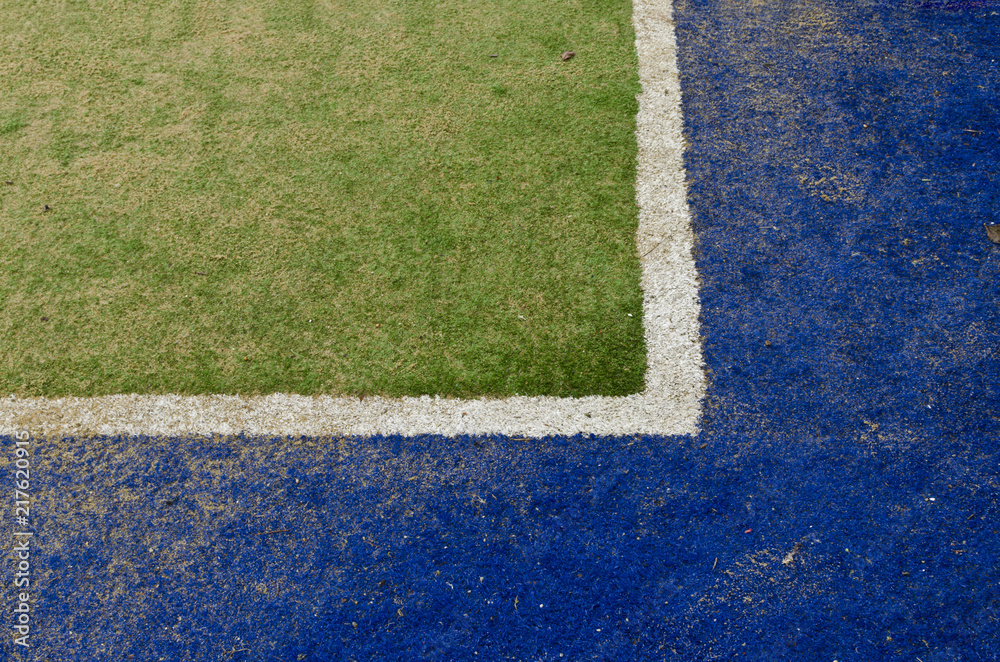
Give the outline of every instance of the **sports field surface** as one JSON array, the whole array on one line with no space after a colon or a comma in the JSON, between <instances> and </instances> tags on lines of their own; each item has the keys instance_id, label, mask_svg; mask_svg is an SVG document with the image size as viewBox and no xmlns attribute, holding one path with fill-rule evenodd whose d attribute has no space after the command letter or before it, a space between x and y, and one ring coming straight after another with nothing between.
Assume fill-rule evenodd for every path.
<instances>
[{"instance_id":1,"label":"sports field surface","mask_svg":"<svg viewBox=\"0 0 1000 662\"><path fill-rule=\"evenodd\" d=\"M2 384L21 401L8 411L8 423L50 433L458 434L689 433L695 431L704 392L693 241L684 195L679 87L671 26L661 11L633 12L627 2L564 6L451 7L316 6L304 3L106 8L52 9L50 34L14 11L11 25L26 26L7 41L22 71L6 110L17 181L5 201L10 231ZM141 173L108 164L140 164Z\"/></svg>"},{"instance_id":2,"label":"sports field surface","mask_svg":"<svg viewBox=\"0 0 1000 662\"><path fill-rule=\"evenodd\" d=\"M627 395L643 391L646 364L635 186L638 73L630 3L502 2L383 3L370 1L246 0L205 3L160 0L151 2L4 3L0 23L4 94L0 100L0 233L2 324L0 328L0 391L24 397L173 394L396 396Z\"/></svg>"},{"instance_id":3,"label":"sports field surface","mask_svg":"<svg viewBox=\"0 0 1000 662\"><path fill-rule=\"evenodd\" d=\"M992 0L677 0L633 3L632 19L640 94L635 119L635 245L641 277L646 366L644 391L614 396L465 398L173 395L0 399L1 491L0 659L33 662L73 660L237 661L630 661L955 662L1000 660L1000 310L997 305L1000 276L1000 4ZM551 49L578 53L552 66L586 63L586 49L562 42ZM618 12L623 7L580 1L566 7Z\"/></svg>"}]
</instances>

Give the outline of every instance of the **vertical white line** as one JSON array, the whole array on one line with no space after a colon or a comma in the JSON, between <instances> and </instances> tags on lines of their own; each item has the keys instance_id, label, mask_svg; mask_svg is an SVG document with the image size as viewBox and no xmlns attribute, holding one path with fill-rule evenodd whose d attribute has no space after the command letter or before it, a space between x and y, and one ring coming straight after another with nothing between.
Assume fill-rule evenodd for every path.
<instances>
[{"instance_id":1,"label":"vertical white line","mask_svg":"<svg viewBox=\"0 0 1000 662\"><path fill-rule=\"evenodd\" d=\"M699 402L704 395L705 387L699 328L700 307L696 270L692 254L694 240L687 203L683 161L683 119L671 0L634 0L633 20L642 89L637 120L638 166L636 189L639 212L637 247L642 260L645 329L648 352L647 393L695 397Z\"/></svg>"}]
</instances>

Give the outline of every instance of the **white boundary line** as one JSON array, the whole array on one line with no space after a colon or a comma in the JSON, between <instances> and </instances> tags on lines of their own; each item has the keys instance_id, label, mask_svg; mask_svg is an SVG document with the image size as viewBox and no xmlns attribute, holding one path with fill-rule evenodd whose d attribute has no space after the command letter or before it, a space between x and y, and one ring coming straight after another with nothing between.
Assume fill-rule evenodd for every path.
<instances>
[{"instance_id":1,"label":"white boundary line","mask_svg":"<svg viewBox=\"0 0 1000 662\"><path fill-rule=\"evenodd\" d=\"M570 398L516 397L500 400L463 400L439 398L356 398L276 394L269 396L155 396L117 395L89 398L13 398L0 401L0 434L26 429L33 434L99 434L200 435L245 433L259 435L311 435L440 434L448 436L492 433L541 437L557 434L593 433L600 435L649 434L690 435L697 434L701 403L706 388L699 335L699 303L696 271L692 255L693 239L684 187L681 104L671 0L634 0L634 21L641 87L637 120L638 162L636 190L640 216L636 245L641 256L645 335L648 352L646 391L631 396Z\"/></svg>"}]
</instances>

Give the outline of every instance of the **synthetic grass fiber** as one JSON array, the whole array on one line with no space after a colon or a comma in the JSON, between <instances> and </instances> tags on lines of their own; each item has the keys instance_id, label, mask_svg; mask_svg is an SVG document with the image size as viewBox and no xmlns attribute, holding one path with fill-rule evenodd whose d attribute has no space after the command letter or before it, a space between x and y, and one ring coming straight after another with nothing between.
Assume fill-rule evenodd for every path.
<instances>
[{"instance_id":1,"label":"synthetic grass fiber","mask_svg":"<svg viewBox=\"0 0 1000 662\"><path fill-rule=\"evenodd\" d=\"M0 391L30 396L172 393L503 396L512 395L622 395L643 391L645 362L635 207L637 76L630 2L480 2L404 3L241 0L237 2L0 3L0 152L0 259L7 266L0 276Z\"/></svg>"}]
</instances>

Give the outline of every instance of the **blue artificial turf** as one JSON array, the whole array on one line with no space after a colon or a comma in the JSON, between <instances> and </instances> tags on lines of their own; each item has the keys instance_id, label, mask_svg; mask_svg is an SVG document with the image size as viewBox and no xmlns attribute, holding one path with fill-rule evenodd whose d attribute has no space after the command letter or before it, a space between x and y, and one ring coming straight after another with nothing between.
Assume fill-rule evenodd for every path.
<instances>
[{"instance_id":1,"label":"blue artificial turf","mask_svg":"<svg viewBox=\"0 0 1000 662\"><path fill-rule=\"evenodd\" d=\"M989 243L982 225L997 219L1000 7L994 1L729 3L687 0L675 8L684 101L689 196L698 242L705 354L712 381L699 437L552 438L196 439L104 438L37 442L34 517L35 621L30 652L3 643L10 660L657 660L950 661L1000 659L1000 530L997 493L1000 438L1000 322L997 305L1000 247Z\"/></svg>"}]
</instances>

